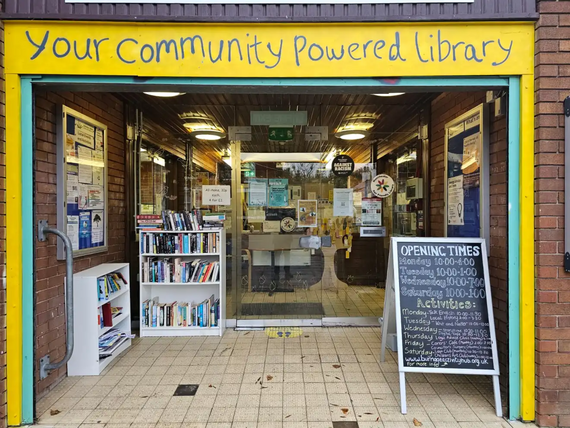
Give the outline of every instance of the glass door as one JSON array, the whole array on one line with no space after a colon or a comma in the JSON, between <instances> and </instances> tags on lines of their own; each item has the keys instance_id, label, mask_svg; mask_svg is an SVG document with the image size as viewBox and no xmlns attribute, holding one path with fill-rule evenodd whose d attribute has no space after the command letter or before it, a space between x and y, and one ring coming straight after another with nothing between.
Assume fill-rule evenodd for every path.
<instances>
[{"instance_id":1,"label":"glass door","mask_svg":"<svg viewBox=\"0 0 570 428\"><path fill-rule=\"evenodd\" d=\"M269 140L264 151L253 151L257 146L243 142L240 147L239 177L234 184L239 200L233 202L240 218L238 234L241 246L239 289L238 319L250 324L272 325L271 320L301 320L287 324L318 325L325 314L323 303L323 292L336 286L334 270L335 249L330 240L322 237L330 237L329 225L332 220L332 204L329 199L335 186L335 179L326 163L332 159L327 142L315 142L307 145L312 151L303 152L294 149L297 145L293 142L280 143ZM233 152L238 152L237 144L233 144ZM265 320L258 323L252 320Z\"/></svg>"}]
</instances>

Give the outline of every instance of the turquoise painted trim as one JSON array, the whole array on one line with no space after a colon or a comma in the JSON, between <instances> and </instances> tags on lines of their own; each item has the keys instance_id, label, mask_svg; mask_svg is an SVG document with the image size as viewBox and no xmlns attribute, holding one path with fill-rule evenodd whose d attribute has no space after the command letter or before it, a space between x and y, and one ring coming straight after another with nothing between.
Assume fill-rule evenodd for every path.
<instances>
[{"instance_id":1,"label":"turquoise painted trim","mask_svg":"<svg viewBox=\"0 0 570 428\"><path fill-rule=\"evenodd\" d=\"M474 77L456 78L452 77L446 78L401 78L395 83L388 83L389 79L358 78L350 79L344 79L302 78L298 79L284 78L267 79L241 78L146 78L98 76L41 76L33 80L42 83L107 84L119 84L126 85L133 84L145 86L162 85L221 85L244 86L307 86L311 87L320 86L363 87L485 87L508 86L510 79L501 77Z\"/></svg>"},{"instance_id":2,"label":"turquoise painted trim","mask_svg":"<svg viewBox=\"0 0 570 428\"><path fill-rule=\"evenodd\" d=\"M34 291L33 276L34 268L34 242L33 235L34 231L33 218L33 129L34 125L33 108L32 82L30 78L21 78L21 112L22 146L22 271L22 284L23 350L23 363L22 380L23 384L22 395L22 424L32 424L34 417L34 398L33 387L34 383L33 360L34 326Z\"/></svg>"},{"instance_id":3,"label":"turquoise painted trim","mask_svg":"<svg viewBox=\"0 0 570 428\"><path fill-rule=\"evenodd\" d=\"M509 419L513 420L521 418L521 389L520 366L520 261L519 257L520 243L520 103L520 79L512 76L509 80L508 115L508 245L508 323L509 345Z\"/></svg>"}]
</instances>

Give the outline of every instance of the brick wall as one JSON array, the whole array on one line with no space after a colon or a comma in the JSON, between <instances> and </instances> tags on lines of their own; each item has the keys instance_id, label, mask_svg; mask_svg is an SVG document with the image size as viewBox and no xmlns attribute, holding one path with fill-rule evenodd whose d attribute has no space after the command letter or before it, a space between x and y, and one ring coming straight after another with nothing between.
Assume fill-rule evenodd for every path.
<instances>
[{"instance_id":1,"label":"brick wall","mask_svg":"<svg viewBox=\"0 0 570 428\"><path fill-rule=\"evenodd\" d=\"M499 118L491 118L490 129L490 240L489 264L499 356L503 402L505 402L508 379L507 292L507 174L507 149L506 120L504 116ZM444 93L433 101L431 107L430 176L430 189L431 205L430 219L432 236L444 236L444 154L445 124L485 101L485 92L471 93Z\"/></svg>"},{"instance_id":2,"label":"brick wall","mask_svg":"<svg viewBox=\"0 0 570 428\"><path fill-rule=\"evenodd\" d=\"M56 185L56 105L63 104L99 121L108 126L108 205L109 209L108 222L109 252L74 259L74 268L76 272L107 262L119 262L125 259L126 242L125 160L125 145L123 107L122 102L109 94L47 93L39 92L36 96L36 140L35 163L35 225L39 219L47 219L50 225L57 225ZM47 242L36 242L35 259L36 269L35 294L36 298L35 311L35 356L37 360L48 353L52 361L58 360L65 354L65 331L64 290L65 262L57 260L57 246L55 237L51 235ZM52 373L48 378L40 381L37 370L39 364L36 360L36 391L38 399L67 373L65 367Z\"/></svg>"},{"instance_id":3,"label":"brick wall","mask_svg":"<svg viewBox=\"0 0 570 428\"><path fill-rule=\"evenodd\" d=\"M570 1L540 1L538 5L541 16L537 25L535 50L535 218L536 306L536 373L537 423L542 426L570 427L570 275L563 271L564 236L564 131L563 100L570 95Z\"/></svg>"},{"instance_id":4,"label":"brick wall","mask_svg":"<svg viewBox=\"0 0 570 428\"><path fill-rule=\"evenodd\" d=\"M6 294L5 279L6 275L5 254L6 235L5 224L5 192L6 186L5 175L5 119L4 66L3 55L4 57L4 27L2 22L0 22L0 277L1 281L0 292L0 426L6 426Z\"/></svg>"}]
</instances>

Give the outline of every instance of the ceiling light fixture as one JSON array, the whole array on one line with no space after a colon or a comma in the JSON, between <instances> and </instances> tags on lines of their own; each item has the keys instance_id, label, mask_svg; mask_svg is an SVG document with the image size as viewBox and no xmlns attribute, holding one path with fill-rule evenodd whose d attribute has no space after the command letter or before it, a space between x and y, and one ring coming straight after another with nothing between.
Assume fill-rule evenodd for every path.
<instances>
[{"instance_id":1,"label":"ceiling light fixture","mask_svg":"<svg viewBox=\"0 0 570 428\"><path fill-rule=\"evenodd\" d=\"M197 139L203 140L207 140L212 141L219 140L225 137L225 133L221 131L217 130L197 130L193 132L190 135Z\"/></svg>"},{"instance_id":2,"label":"ceiling light fixture","mask_svg":"<svg viewBox=\"0 0 570 428\"><path fill-rule=\"evenodd\" d=\"M335 137L345 140L349 140L349 141L362 139L369 135L369 133L364 130L349 129L345 130L339 131L335 133Z\"/></svg>"},{"instance_id":3,"label":"ceiling light fixture","mask_svg":"<svg viewBox=\"0 0 570 428\"><path fill-rule=\"evenodd\" d=\"M406 93L404 92L391 92L389 93L384 93L372 94L372 95L380 97L393 97L403 95Z\"/></svg>"},{"instance_id":4,"label":"ceiling light fixture","mask_svg":"<svg viewBox=\"0 0 570 428\"><path fill-rule=\"evenodd\" d=\"M184 93L178 92L144 92L144 94L151 96L157 97L168 98L184 95Z\"/></svg>"}]
</instances>

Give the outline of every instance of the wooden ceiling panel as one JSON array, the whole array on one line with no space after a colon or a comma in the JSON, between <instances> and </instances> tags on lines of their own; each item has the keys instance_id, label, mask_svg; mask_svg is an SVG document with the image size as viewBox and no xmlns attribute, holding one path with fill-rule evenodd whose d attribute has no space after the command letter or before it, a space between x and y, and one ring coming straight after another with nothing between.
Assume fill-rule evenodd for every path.
<instances>
[{"instance_id":1,"label":"wooden ceiling panel","mask_svg":"<svg viewBox=\"0 0 570 428\"><path fill-rule=\"evenodd\" d=\"M186 94L173 98L158 98L139 93L122 93L117 95L142 110L145 116L170 133L173 141L185 142L191 138L180 117L181 113L193 113L203 115L227 132L230 126L249 126L251 111L307 111L308 124L314 126L329 126L329 141L321 143L304 141L304 126L295 127L295 140L284 144L268 141L268 126L253 126L252 131L252 142L242 142L242 152L272 152L303 151L326 152L334 148L343 150L355 158L368 158L371 144L376 144L380 152L384 153L417 135L420 113L435 95L426 93L408 94L397 97L379 97L363 94L236 94L232 93L208 94ZM376 119L368 137L355 142L349 142L335 138L334 133L339 126L350 122L350 118L364 113L376 115ZM201 157L206 157L209 161L219 160L220 154L228 145L227 138L222 140L205 142L194 140L194 146L202 152Z\"/></svg>"}]
</instances>

